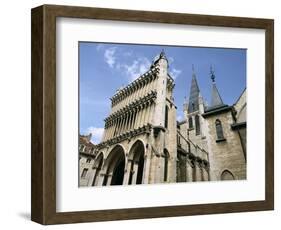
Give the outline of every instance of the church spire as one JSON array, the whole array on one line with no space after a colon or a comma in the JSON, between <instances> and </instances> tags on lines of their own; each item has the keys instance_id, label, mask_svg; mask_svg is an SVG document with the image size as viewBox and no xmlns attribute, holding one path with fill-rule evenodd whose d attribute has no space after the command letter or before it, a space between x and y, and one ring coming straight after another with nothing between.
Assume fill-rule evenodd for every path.
<instances>
[{"instance_id":1,"label":"church spire","mask_svg":"<svg viewBox=\"0 0 281 230\"><path fill-rule=\"evenodd\" d=\"M216 107L223 106L224 104L218 90L216 86L214 70L213 69L211 65L210 70L210 75L212 82L212 88L211 99L211 103L210 107Z\"/></svg>"},{"instance_id":2,"label":"church spire","mask_svg":"<svg viewBox=\"0 0 281 230\"><path fill-rule=\"evenodd\" d=\"M188 107L188 111L189 113L194 112L199 110L199 96L200 92L197 81L196 76L194 69L194 65L192 65L192 78L190 90L189 102Z\"/></svg>"}]
</instances>

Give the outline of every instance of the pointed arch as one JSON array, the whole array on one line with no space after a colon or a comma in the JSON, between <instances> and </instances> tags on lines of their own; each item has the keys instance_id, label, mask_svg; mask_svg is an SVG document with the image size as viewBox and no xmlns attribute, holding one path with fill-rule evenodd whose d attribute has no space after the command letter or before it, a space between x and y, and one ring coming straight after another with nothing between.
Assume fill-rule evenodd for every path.
<instances>
[{"instance_id":1,"label":"pointed arch","mask_svg":"<svg viewBox=\"0 0 281 230\"><path fill-rule=\"evenodd\" d=\"M103 169L105 172L104 180L103 181L103 185L122 185L124 176L125 162L125 153L124 148L120 145L116 145L111 151L106 159L104 164Z\"/></svg>"},{"instance_id":2,"label":"pointed arch","mask_svg":"<svg viewBox=\"0 0 281 230\"><path fill-rule=\"evenodd\" d=\"M102 168L104 161L104 154L101 152L96 158L94 163L93 165L93 169L97 170L95 172L95 174L92 182L92 186L95 186L97 183L98 179L100 175L100 172Z\"/></svg>"},{"instance_id":3,"label":"pointed arch","mask_svg":"<svg viewBox=\"0 0 281 230\"><path fill-rule=\"evenodd\" d=\"M235 179L234 176L231 171L227 170L224 170L221 174L221 180L234 180Z\"/></svg>"},{"instance_id":4,"label":"pointed arch","mask_svg":"<svg viewBox=\"0 0 281 230\"><path fill-rule=\"evenodd\" d=\"M129 152L129 164L128 162L129 168L129 179L128 184L142 184L143 178L144 166L144 162L145 148L144 144L141 140L137 140L132 146Z\"/></svg>"}]
</instances>

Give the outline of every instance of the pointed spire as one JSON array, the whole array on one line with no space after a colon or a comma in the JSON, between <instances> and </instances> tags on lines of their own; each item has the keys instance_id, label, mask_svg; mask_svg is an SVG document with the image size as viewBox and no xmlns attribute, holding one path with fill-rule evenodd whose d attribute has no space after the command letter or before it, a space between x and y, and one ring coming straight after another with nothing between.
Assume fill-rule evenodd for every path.
<instances>
[{"instance_id":1,"label":"pointed spire","mask_svg":"<svg viewBox=\"0 0 281 230\"><path fill-rule=\"evenodd\" d=\"M161 49L163 50L159 53L161 54L156 55L152 63L151 67L152 67L158 63L160 59L165 59L167 62L168 64L168 60L164 51L164 49Z\"/></svg>"},{"instance_id":2,"label":"pointed spire","mask_svg":"<svg viewBox=\"0 0 281 230\"><path fill-rule=\"evenodd\" d=\"M215 77L214 70L211 64L210 69L210 73L212 81L213 82L215 82Z\"/></svg>"},{"instance_id":3,"label":"pointed spire","mask_svg":"<svg viewBox=\"0 0 281 230\"><path fill-rule=\"evenodd\" d=\"M190 113L199 110L199 95L200 91L198 85L195 72L194 69L194 65L192 65L192 78L190 90L189 103L188 108L188 112Z\"/></svg>"},{"instance_id":4,"label":"pointed spire","mask_svg":"<svg viewBox=\"0 0 281 230\"><path fill-rule=\"evenodd\" d=\"M212 85L211 100L211 104L210 106L211 108L214 107L224 106L224 104L218 90L216 86L215 77L215 73L211 65L210 70L210 76L212 81Z\"/></svg>"},{"instance_id":5,"label":"pointed spire","mask_svg":"<svg viewBox=\"0 0 281 230\"><path fill-rule=\"evenodd\" d=\"M160 57L158 58L162 58L167 59L165 53L163 48L160 54Z\"/></svg>"}]
</instances>

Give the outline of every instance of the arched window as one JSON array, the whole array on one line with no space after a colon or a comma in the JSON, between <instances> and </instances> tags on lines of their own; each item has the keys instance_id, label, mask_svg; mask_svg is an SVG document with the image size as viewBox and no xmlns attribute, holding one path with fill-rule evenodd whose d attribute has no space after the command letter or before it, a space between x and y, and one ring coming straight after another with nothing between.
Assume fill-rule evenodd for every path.
<instances>
[{"instance_id":1,"label":"arched window","mask_svg":"<svg viewBox=\"0 0 281 230\"><path fill-rule=\"evenodd\" d=\"M168 162L169 154L167 150L168 149L164 149L164 182L167 182L168 178Z\"/></svg>"},{"instance_id":2,"label":"arched window","mask_svg":"<svg viewBox=\"0 0 281 230\"><path fill-rule=\"evenodd\" d=\"M232 173L228 170L224 170L221 175L221 180L234 180L234 177Z\"/></svg>"},{"instance_id":3,"label":"arched window","mask_svg":"<svg viewBox=\"0 0 281 230\"><path fill-rule=\"evenodd\" d=\"M195 126L196 130L196 135L199 135L200 133L200 122L199 117L197 114L195 117L195 124L196 128Z\"/></svg>"},{"instance_id":4,"label":"arched window","mask_svg":"<svg viewBox=\"0 0 281 230\"><path fill-rule=\"evenodd\" d=\"M91 158L87 158L86 163L90 163L91 162Z\"/></svg>"},{"instance_id":5,"label":"arched window","mask_svg":"<svg viewBox=\"0 0 281 230\"><path fill-rule=\"evenodd\" d=\"M189 129L193 128L193 124L192 117L189 117L188 122L189 120Z\"/></svg>"},{"instance_id":6,"label":"arched window","mask_svg":"<svg viewBox=\"0 0 281 230\"><path fill-rule=\"evenodd\" d=\"M224 139L223 130L221 122L218 118L215 123L216 129L217 139L220 140Z\"/></svg>"},{"instance_id":7,"label":"arched window","mask_svg":"<svg viewBox=\"0 0 281 230\"><path fill-rule=\"evenodd\" d=\"M169 110L167 105L166 104L165 111L165 128L168 128L168 110Z\"/></svg>"},{"instance_id":8,"label":"arched window","mask_svg":"<svg viewBox=\"0 0 281 230\"><path fill-rule=\"evenodd\" d=\"M81 178L85 178L87 174L88 170L88 168L84 168L81 175Z\"/></svg>"}]
</instances>

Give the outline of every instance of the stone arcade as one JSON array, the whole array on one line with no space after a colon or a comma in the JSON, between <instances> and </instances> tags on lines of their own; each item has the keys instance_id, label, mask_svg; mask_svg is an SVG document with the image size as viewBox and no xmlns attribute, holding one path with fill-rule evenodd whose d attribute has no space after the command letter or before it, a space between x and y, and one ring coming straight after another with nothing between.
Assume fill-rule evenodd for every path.
<instances>
[{"instance_id":1,"label":"stone arcade","mask_svg":"<svg viewBox=\"0 0 281 230\"><path fill-rule=\"evenodd\" d=\"M105 120L105 127L102 142L97 145L93 145L88 136L80 136L79 151L80 174L79 186L98 186L167 183L199 181L220 180L246 179L246 89L233 106L224 105L216 85L214 73L211 69L212 89L212 101L210 106L206 106L200 92L195 75L193 71L189 100L185 102L184 107L185 120L180 122L176 120L176 107L173 97L174 81L168 72L168 61L163 51L154 60L149 70L130 84L116 92L111 99L111 113Z\"/></svg>"}]
</instances>

